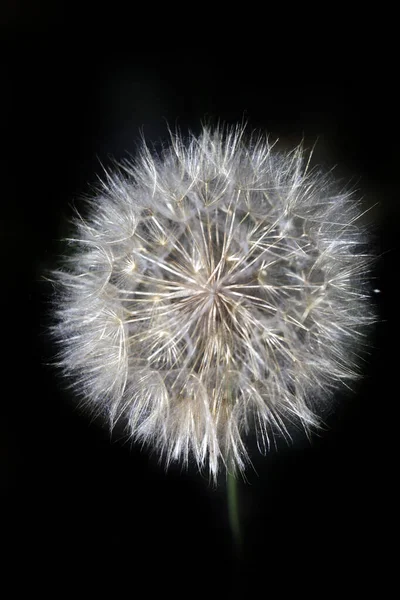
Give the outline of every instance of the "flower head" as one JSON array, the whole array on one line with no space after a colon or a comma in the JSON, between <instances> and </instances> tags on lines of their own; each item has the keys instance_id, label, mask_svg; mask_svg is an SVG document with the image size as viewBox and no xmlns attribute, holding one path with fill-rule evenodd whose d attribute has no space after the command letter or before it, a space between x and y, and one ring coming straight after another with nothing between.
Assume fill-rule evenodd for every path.
<instances>
[{"instance_id":1,"label":"flower head","mask_svg":"<svg viewBox=\"0 0 400 600\"><path fill-rule=\"evenodd\" d=\"M255 431L261 450L267 449L274 434L288 435L287 423L298 420L307 429L317 424L318 403L327 403L335 387L357 377L357 351L364 328L372 319L363 283L370 259L359 250L364 237L358 222L360 207L349 192L337 189L331 176L310 170L301 146L286 154L278 153L262 136L246 139L244 128L204 128L200 136L186 140L172 133L170 146L157 157L144 145L136 162L126 163L123 170L109 175L99 194L92 200L88 218L76 220L75 253L57 275L63 295L58 299L56 335L61 343L60 362L65 372L72 377L90 407L106 415L112 424L123 418L132 437L157 449L166 461L194 459L200 469L207 464L211 475L216 478L221 463L243 470L248 459L244 438L249 428Z\"/></svg>"}]
</instances>

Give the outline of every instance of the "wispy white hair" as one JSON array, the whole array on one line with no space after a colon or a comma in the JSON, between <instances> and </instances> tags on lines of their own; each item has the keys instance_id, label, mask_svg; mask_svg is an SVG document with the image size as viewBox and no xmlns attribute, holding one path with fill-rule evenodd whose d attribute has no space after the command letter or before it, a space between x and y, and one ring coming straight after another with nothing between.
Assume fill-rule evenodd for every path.
<instances>
[{"instance_id":1,"label":"wispy white hair","mask_svg":"<svg viewBox=\"0 0 400 600\"><path fill-rule=\"evenodd\" d=\"M86 218L76 217L76 238L69 240L75 251L56 274L59 289L54 332L60 344L59 362L91 409L106 415L112 425L123 419L133 440L146 443L169 462L194 460L200 469L206 466L215 479L222 463L230 469L243 471L249 459L244 439L249 430L254 431L261 451L267 450L275 435L288 436L288 423L298 422L307 430L318 424L318 405L328 403L334 390L358 376L358 352L365 328L373 319L365 283L371 258L363 252L364 232L358 221L362 210L351 192L337 188L332 176L309 168L302 145L287 153L278 153L266 138L254 134L246 138L245 127L204 127L200 136L183 139L179 133L171 133L171 144L157 155L144 144L137 158L109 175L92 202Z\"/></svg>"}]
</instances>

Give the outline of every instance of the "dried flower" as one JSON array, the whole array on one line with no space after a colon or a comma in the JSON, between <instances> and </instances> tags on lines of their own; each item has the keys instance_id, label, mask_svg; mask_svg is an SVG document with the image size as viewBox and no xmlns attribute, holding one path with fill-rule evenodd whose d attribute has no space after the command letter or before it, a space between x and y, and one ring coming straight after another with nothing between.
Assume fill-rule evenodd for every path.
<instances>
[{"instance_id":1,"label":"dried flower","mask_svg":"<svg viewBox=\"0 0 400 600\"><path fill-rule=\"evenodd\" d=\"M357 355L365 326L373 321L364 284L371 259L360 250L363 240L359 204L349 192L337 189L331 176L310 169L301 146L288 153L278 153L262 136L246 139L244 127L211 129L205 126L200 136L184 141L179 134L171 134L171 144L158 157L144 144L137 162L125 163L118 172L109 174L98 195L92 201L87 219L76 218L77 239L70 240L76 252L56 274L61 292L57 301L55 334L61 344L60 364L92 409L107 416L112 426L122 418L133 438L154 447L167 461L194 459L199 468L206 466L215 479L222 461L230 468L243 470L249 460L243 438L250 429L256 433L260 450L265 451L276 433L288 437L287 424L295 420L308 429L318 424L318 403L328 403L335 388L357 377Z\"/></svg>"}]
</instances>

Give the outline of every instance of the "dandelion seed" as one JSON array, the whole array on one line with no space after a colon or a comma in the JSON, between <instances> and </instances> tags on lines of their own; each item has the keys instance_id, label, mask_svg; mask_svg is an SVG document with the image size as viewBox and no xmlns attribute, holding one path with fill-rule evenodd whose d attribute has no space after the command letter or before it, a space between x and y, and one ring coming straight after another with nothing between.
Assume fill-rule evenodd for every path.
<instances>
[{"instance_id":1,"label":"dandelion seed","mask_svg":"<svg viewBox=\"0 0 400 600\"><path fill-rule=\"evenodd\" d=\"M206 467L215 479L222 464L243 471L249 459L244 439L249 430L254 430L261 451L267 451L275 433L288 437L288 425L296 420L307 430L318 424L318 407L328 403L335 389L358 377L358 354L365 327L373 321L365 285L371 258L359 249L364 240L359 203L346 191L337 191L332 177L310 169L301 145L288 153L277 153L265 138L252 136L246 142L244 128L204 128L200 136L186 140L172 133L170 146L158 158L144 145L137 161L124 164L122 172L109 175L99 194L92 201L87 220L77 218L74 256L56 275L62 295L57 298L55 334L60 343L60 365L93 410L106 415L112 425L123 418L131 436L157 450L166 462L194 460L200 469Z\"/></svg>"}]
</instances>

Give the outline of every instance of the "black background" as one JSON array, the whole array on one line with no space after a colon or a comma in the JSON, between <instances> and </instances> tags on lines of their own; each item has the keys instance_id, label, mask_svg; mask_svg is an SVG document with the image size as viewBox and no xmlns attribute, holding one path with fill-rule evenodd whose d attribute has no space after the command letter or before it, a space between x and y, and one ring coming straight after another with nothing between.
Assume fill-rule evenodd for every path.
<instances>
[{"instance_id":1,"label":"black background","mask_svg":"<svg viewBox=\"0 0 400 600\"><path fill-rule=\"evenodd\" d=\"M100 583L105 579L133 584L146 575L147 586L159 580L182 582L183 574L195 588L220 575L235 583L238 569L285 588L292 579L300 591L316 585L323 598L336 580L384 586L390 569L390 547L394 524L394 446L398 341L394 313L398 271L397 238L399 234L398 170L398 112L393 52L367 37L342 54L325 55L330 42L322 38L312 52L300 45L291 50L249 45L233 54L224 43L192 49L189 37L174 51L167 42L157 43L154 31L147 46L110 41L93 26L81 31L54 9L16 9L12 5L3 29L1 113L2 191L2 294L4 371L2 401L5 459L4 489L10 502L9 523L17 565L32 565L35 579ZM370 210L375 246L381 257L374 272L380 292L374 300L382 321L371 336L371 352L362 382L328 421L329 429L310 443L301 439L292 447L264 458L252 455L257 473L247 472L248 484L240 484L244 555L238 564L232 552L223 484L215 490L202 476L174 467L166 474L146 452L109 436L108 432L79 413L52 368L46 365L54 352L46 332L50 286L41 280L44 272L55 264L73 201L77 205L111 159L134 154L141 130L149 142L167 139L167 123L198 132L202 118L233 123L246 119L250 127L263 130L289 147L303 139L309 148L317 141L314 160L355 184Z\"/></svg>"}]
</instances>

